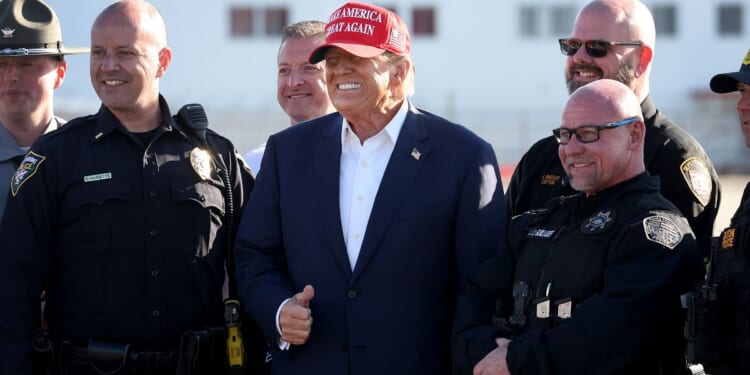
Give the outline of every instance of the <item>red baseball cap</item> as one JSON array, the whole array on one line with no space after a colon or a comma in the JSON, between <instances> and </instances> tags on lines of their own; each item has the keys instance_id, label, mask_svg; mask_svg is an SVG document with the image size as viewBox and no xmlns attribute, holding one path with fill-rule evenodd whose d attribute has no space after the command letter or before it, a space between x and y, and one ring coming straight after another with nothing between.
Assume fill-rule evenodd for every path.
<instances>
[{"instance_id":1,"label":"red baseball cap","mask_svg":"<svg viewBox=\"0 0 750 375\"><path fill-rule=\"evenodd\" d=\"M324 59L325 51L330 47L338 47L358 57L371 58L379 55L386 51L401 55L409 54L410 48L410 36L406 26L400 17L388 9L363 3L349 2L333 12L326 27L326 42L312 52L309 58L310 63L318 63Z\"/></svg>"}]
</instances>

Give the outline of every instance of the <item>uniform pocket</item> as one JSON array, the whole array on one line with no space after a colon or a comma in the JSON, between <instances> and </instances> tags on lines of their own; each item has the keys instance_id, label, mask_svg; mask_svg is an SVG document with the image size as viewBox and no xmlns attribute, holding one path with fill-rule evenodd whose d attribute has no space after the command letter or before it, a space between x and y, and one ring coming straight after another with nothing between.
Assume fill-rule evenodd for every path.
<instances>
[{"instance_id":1,"label":"uniform pocket","mask_svg":"<svg viewBox=\"0 0 750 375\"><path fill-rule=\"evenodd\" d=\"M221 189L207 181L185 185L174 182L172 186L174 203L180 213L176 219L185 225L182 234L194 236L194 257L206 257L213 248L225 217L224 200Z\"/></svg>"}]
</instances>

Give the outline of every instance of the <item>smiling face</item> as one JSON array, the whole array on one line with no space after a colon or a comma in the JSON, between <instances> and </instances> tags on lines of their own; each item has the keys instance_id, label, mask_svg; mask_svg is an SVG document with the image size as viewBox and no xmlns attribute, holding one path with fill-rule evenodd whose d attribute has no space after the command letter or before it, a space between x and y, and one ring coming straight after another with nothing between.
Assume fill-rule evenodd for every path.
<instances>
[{"instance_id":1,"label":"smiling face","mask_svg":"<svg viewBox=\"0 0 750 375\"><path fill-rule=\"evenodd\" d=\"M573 136L566 145L559 145L558 154L564 169L569 178L571 186L576 190L589 194L593 194L633 177L643 171L642 145L645 126L641 119L631 124L600 131L598 140L588 143L583 143ZM640 117L640 107L633 93L626 86L611 80L603 80L597 83L582 87L571 96L563 112L562 127L574 129L584 126L601 125L623 120L632 117Z\"/></svg>"},{"instance_id":2,"label":"smiling face","mask_svg":"<svg viewBox=\"0 0 750 375\"><path fill-rule=\"evenodd\" d=\"M390 77L393 72L393 66L382 56L367 58L358 57L337 47L330 47L325 55L326 67L326 81L328 85L328 94L334 107L346 117L354 116L358 113L366 113L374 111L386 111L394 106L393 94L391 90Z\"/></svg>"},{"instance_id":3,"label":"smiling face","mask_svg":"<svg viewBox=\"0 0 750 375\"><path fill-rule=\"evenodd\" d=\"M285 41L281 47L278 57L277 98L280 105L290 118L292 125L318 117L334 111L327 92L325 77L325 69L323 61L313 65L307 61L313 50L324 43L322 36L310 37L290 38Z\"/></svg>"},{"instance_id":4,"label":"smiling face","mask_svg":"<svg viewBox=\"0 0 750 375\"><path fill-rule=\"evenodd\" d=\"M116 114L137 113L145 108L157 105L159 92L158 79L164 74L171 59L171 52L166 46L166 34L161 18L150 15L136 3L129 1L126 5L103 12L94 23L91 34L90 74L93 87L103 104Z\"/></svg>"}]
</instances>

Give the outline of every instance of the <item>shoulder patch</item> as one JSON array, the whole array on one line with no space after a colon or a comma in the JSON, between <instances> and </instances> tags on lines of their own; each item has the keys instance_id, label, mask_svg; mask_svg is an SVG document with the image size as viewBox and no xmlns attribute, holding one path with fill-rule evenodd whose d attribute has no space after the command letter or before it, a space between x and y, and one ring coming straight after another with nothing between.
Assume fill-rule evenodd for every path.
<instances>
[{"instance_id":1,"label":"shoulder patch","mask_svg":"<svg viewBox=\"0 0 750 375\"><path fill-rule=\"evenodd\" d=\"M584 221L581 226L581 232L588 234L595 234L600 233L604 231L611 226L614 221L616 216L614 211L609 210L605 212L601 211L585 220Z\"/></svg>"},{"instance_id":2,"label":"shoulder patch","mask_svg":"<svg viewBox=\"0 0 750 375\"><path fill-rule=\"evenodd\" d=\"M701 205L706 206L710 201L712 190L712 184L711 175L708 167L703 159L695 157L692 157L685 160L680 166L680 170L685 181L695 197Z\"/></svg>"},{"instance_id":3,"label":"shoulder patch","mask_svg":"<svg viewBox=\"0 0 750 375\"><path fill-rule=\"evenodd\" d=\"M657 214L653 216L647 217L643 220L643 225L646 238L651 241L662 245L672 250L680 243L684 235L684 234L679 225L678 225L669 217Z\"/></svg>"},{"instance_id":4,"label":"shoulder patch","mask_svg":"<svg viewBox=\"0 0 750 375\"><path fill-rule=\"evenodd\" d=\"M11 180L11 193L14 198L16 196L21 186L37 172L40 166L46 157L38 154L32 151L29 151L24 158Z\"/></svg>"}]
</instances>

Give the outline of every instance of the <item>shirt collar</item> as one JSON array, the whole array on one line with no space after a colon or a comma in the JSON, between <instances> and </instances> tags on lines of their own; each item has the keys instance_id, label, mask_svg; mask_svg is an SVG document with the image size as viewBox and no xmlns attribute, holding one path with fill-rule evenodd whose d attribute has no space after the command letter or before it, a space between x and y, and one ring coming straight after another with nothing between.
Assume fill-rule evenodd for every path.
<instances>
[{"instance_id":1,"label":"shirt collar","mask_svg":"<svg viewBox=\"0 0 750 375\"><path fill-rule=\"evenodd\" d=\"M397 113L379 134L385 131L385 132L394 144L395 144L399 134L407 116L409 106L406 99L400 105L400 107ZM348 121L342 117L341 138L341 145L345 144L345 140L348 134L353 137L355 133L351 130L351 126Z\"/></svg>"},{"instance_id":2,"label":"shirt collar","mask_svg":"<svg viewBox=\"0 0 750 375\"><path fill-rule=\"evenodd\" d=\"M28 151L29 147L23 147L19 146L15 138L5 126L0 122L0 162L7 160L17 156L25 154ZM58 128L59 126L58 120L53 115L44 132L46 134Z\"/></svg>"}]
</instances>

